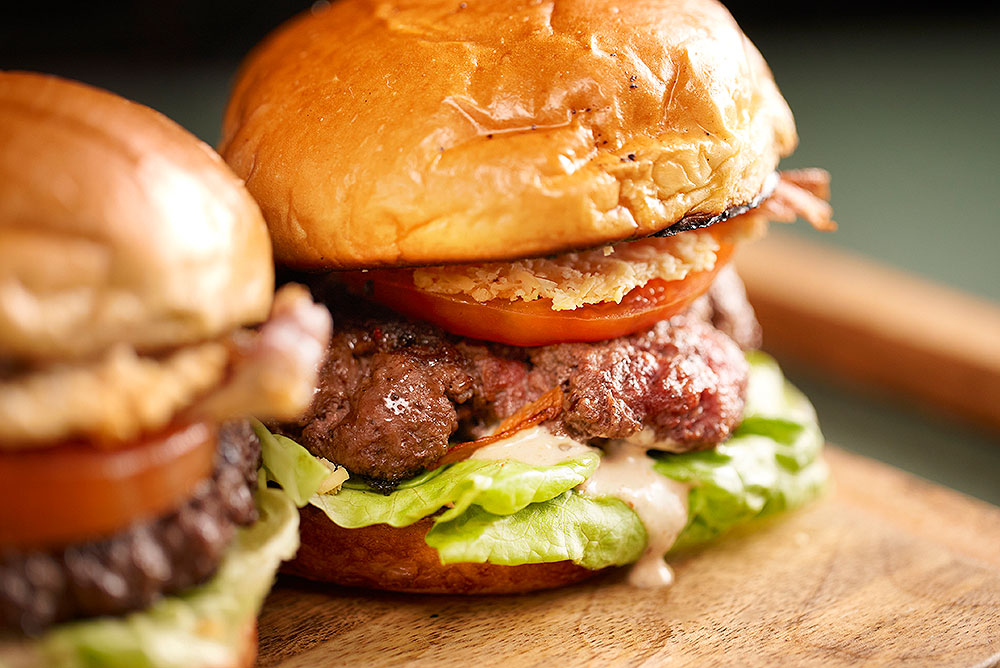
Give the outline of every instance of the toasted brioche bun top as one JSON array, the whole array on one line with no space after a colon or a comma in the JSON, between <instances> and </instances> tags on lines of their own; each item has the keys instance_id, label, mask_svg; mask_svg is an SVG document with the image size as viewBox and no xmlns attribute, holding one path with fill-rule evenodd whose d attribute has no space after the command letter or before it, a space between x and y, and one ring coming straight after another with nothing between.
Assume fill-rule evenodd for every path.
<instances>
[{"instance_id":1,"label":"toasted brioche bun top","mask_svg":"<svg viewBox=\"0 0 1000 668\"><path fill-rule=\"evenodd\" d=\"M292 20L269 37L244 63L225 116L221 152L258 200L270 227L278 261L298 268L349 268L512 259L598 245L654 233L689 215L712 215L752 200L782 157L797 143L793 119L762 57L722 6L711 0L465 0L341 0Z\"/></svg>"},{"instance_id":2,"label":"toasted brioche bun top","mask_svg":"<svg viewBox=\"0 0 1000 668\"><path fill-rule=\"evenodd\" d=\"M265 319L273 296L273 272L268 235L260 211L239 180L211 148L156 111L95 88L47 75L0 72L0 358L29 361L90 357L118 342L145 353L214 337L236 326Z\"/></svg>"}]
</instances>

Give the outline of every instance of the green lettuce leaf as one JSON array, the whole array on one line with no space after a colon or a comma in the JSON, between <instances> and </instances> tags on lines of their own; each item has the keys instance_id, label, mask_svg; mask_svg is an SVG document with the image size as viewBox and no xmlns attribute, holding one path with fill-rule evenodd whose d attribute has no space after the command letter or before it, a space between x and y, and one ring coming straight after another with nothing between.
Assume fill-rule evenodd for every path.
<instances>
[{"instance_id":1,"label":"green lettuce leaf","mask_svg":"<svg viewBox=\"0 0 1000 668\"><path fill-rule=\"evenodd\" d=\"M680 548L705 542L753 519L797 507L819 495L825 487L828 473L820 454L824 440L817 424L814 411L806 398L785 380L773 359L761 353L751 353L747 356L751 364L751 374L744 420L730 439L712 450L678 455L658 454L655 470L668 477L692 485L689 495L689 522L673 547Z\"/></svg>"},{"instance_id":2,"label":"green lettuce leaf","mask_svg":"<svg viewBox=\"0 0 1000 668\"><path fill-rule=\"evenodd\" d=\"M508 565L555 562L568 560L591 569L628 564L638 559L646 546L647 534L637 515L623 502L614 498L591 499L573 491L567 491L544 503L534 503L513 514L497 516L475 505L450 521L437 522L427 534L426 543L438 550L443 563L469 562Z\"/></svg>"},{"instance_id":3,"label":"green lettuce leaf","mask_svg":"<svg viewBox=\"0 0 1000 668\"><path fill-rule=\"evenodd\" d=\"M261 443L262 467L267 479L276 482L295 503L299 507L306 505L325 479L330 475L330 469L301 445L286 437L272 434L258 420L252 420L253 428Z\"/></svg>"},{"instance_id":4,"label":"green lettuce leaf","mask_svg":"<svg viewBox=\"0 0 1000 668\"><path fill-rule=\"evenodd\" d=\"M165 598L146 610L118 618L102 618L63 625L30 644L37 664L74 668L182 668L193 666L234 666L245 639L246 627L256 615L273 582L274 575L281 561L292 557L298 548L298 512L286 495L279 490L260 490L256 497L261 519L251 527L240 531L214 577L206 583L180 595Z\"/></svg>"},{"instance_id":5,"label":"green lettuce leaf","mask_svg":"<svg viewBox=\"0 0 1000 668\"><path fill-rule=\"evenodd\" d=\"M551 466L534 466L511 460L500 461L471 459L458 462L405 483L388 495L362 488L344 486L338 494L315 495L309 502L324 511L331 520L344 528L356 528L382 523L397 527L407 526L444 508L448 508L435 519L438 523L453 520L475 506L492 515L511 515L533 504L547 501L580 484L592 475L601 457L595 452L587 452L559 464Z\"/></svg>"}]
</instances>

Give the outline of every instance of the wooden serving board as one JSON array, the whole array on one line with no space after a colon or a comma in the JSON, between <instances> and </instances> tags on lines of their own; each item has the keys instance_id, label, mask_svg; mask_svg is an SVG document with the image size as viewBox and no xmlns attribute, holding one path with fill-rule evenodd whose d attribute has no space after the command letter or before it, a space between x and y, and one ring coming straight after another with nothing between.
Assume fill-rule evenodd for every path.
<instances>
[{"instance_id":1,"label":"wooden serving board","mask_svg":"<svg viewBox=\"0 0 1000 668\"><path fill-rule=\"evenodd\" d=\"M260 621L260 666L413 665L450 666L582 666L859 665L1000 667L1000 509L917 479L882 464L830 447L827 456L833 472L834 489L826 498L808 508L766 522L673 561L678 581L671 590L635 590L617 572L567 589L520 596L468 598L386 594L344 589L283 577L266 603Z\"/></svg>"}]
</instances>

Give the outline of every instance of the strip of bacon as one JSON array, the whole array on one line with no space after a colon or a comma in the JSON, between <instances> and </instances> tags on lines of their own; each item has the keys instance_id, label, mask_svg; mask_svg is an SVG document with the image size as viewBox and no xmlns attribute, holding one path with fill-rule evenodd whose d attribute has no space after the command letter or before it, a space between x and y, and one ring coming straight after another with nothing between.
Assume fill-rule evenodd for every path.
<instances>
[{"instance_id":1,"label":"strip of bacon","mask_svg":"<svg viewBox=\"0 0 1000 668\"><path fill-rule=\"evenodd\" d=\"M523 406L517 411L501 423L499 427L491 434L472 441L460 443L451 447L445 455L440 458L432 468L438 468L445 465L454 463L468 458L478 449L482 447L510 437L518 432L550 420L558 416L562 409L562 400L563 394L560 387L554 387L536 400Z\"/></svg>"},{"instance_id":2,"label":"strip of bacon","mask_svg":"<svg viewBox=\"0 0 1000 668\"><path fill-rule=\"evenodd\" d=\"M779 171L780 178L771 196L766 199L754 213L759 213L776 222L793 222L800 217L807 221L816 229L822 231L834 231L838 226L832 219L832 208L828 201L830 196L830 174L822 169L810 168L807 169Z\"/></svg>"},{"instance_id":3,"label":"strip of bacon","mask_svg":"<svg viewBox=\"0 0 1000 668\"><path fill-rule=\"evenodd\" d=\"M234 333L230 341L231 357L229 371L225 380L188 410L186 418L218 421L250 415L263 419L287 420L295 418L312 400L318 369L325 355L331 328L330 314L325 307L314 304L307 290L300 285L286 285L276 295L269 318L257 331L243 330Z\"/></svg>"}]
</instances>

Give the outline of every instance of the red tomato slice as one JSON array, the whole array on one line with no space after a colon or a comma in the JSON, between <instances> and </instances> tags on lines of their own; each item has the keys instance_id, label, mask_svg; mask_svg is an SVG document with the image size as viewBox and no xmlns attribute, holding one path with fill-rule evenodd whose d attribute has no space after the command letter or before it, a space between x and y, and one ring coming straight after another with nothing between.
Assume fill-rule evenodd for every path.
<instances>
[{"instance_id":1,"label":"red tomato slice","mask_svg":"<svg viewBox=\"0 0 1000 668\"><path fill-rule=\"evenodd\" d=\"M178 508L191 494L196 484L211 475L217 445L216 428L200 423L181 428L114 450L101 449L87 444L69 444L25 451L0 452L0 547L41 548L89 540L109 535L138 520L156 517Z\"/></svg>"},{"instance_id":2,"label":"red tomato slice","mask_svg":"<svg viewBox=\"0 0 1000 668\"><path fill-rule=\"evenodd\" d=\"M681 280L669 281L654 279L632 290L617 304L613 302L589 305L572 310L554 311L550 300L542 299L527 302L502 299L478 302L468 296L439 294L421 290L414 285L411 270L379 270L345 273L344 278L350 289L407 316L431 322L452 333L471 338L522 346L536 346L567 342L596 341L619 337L649 328L657 322L682 312L698 297L704 294L732 252L732 245L723 242L713 270L693 273Z\"/></svg>"}]
</instances>

